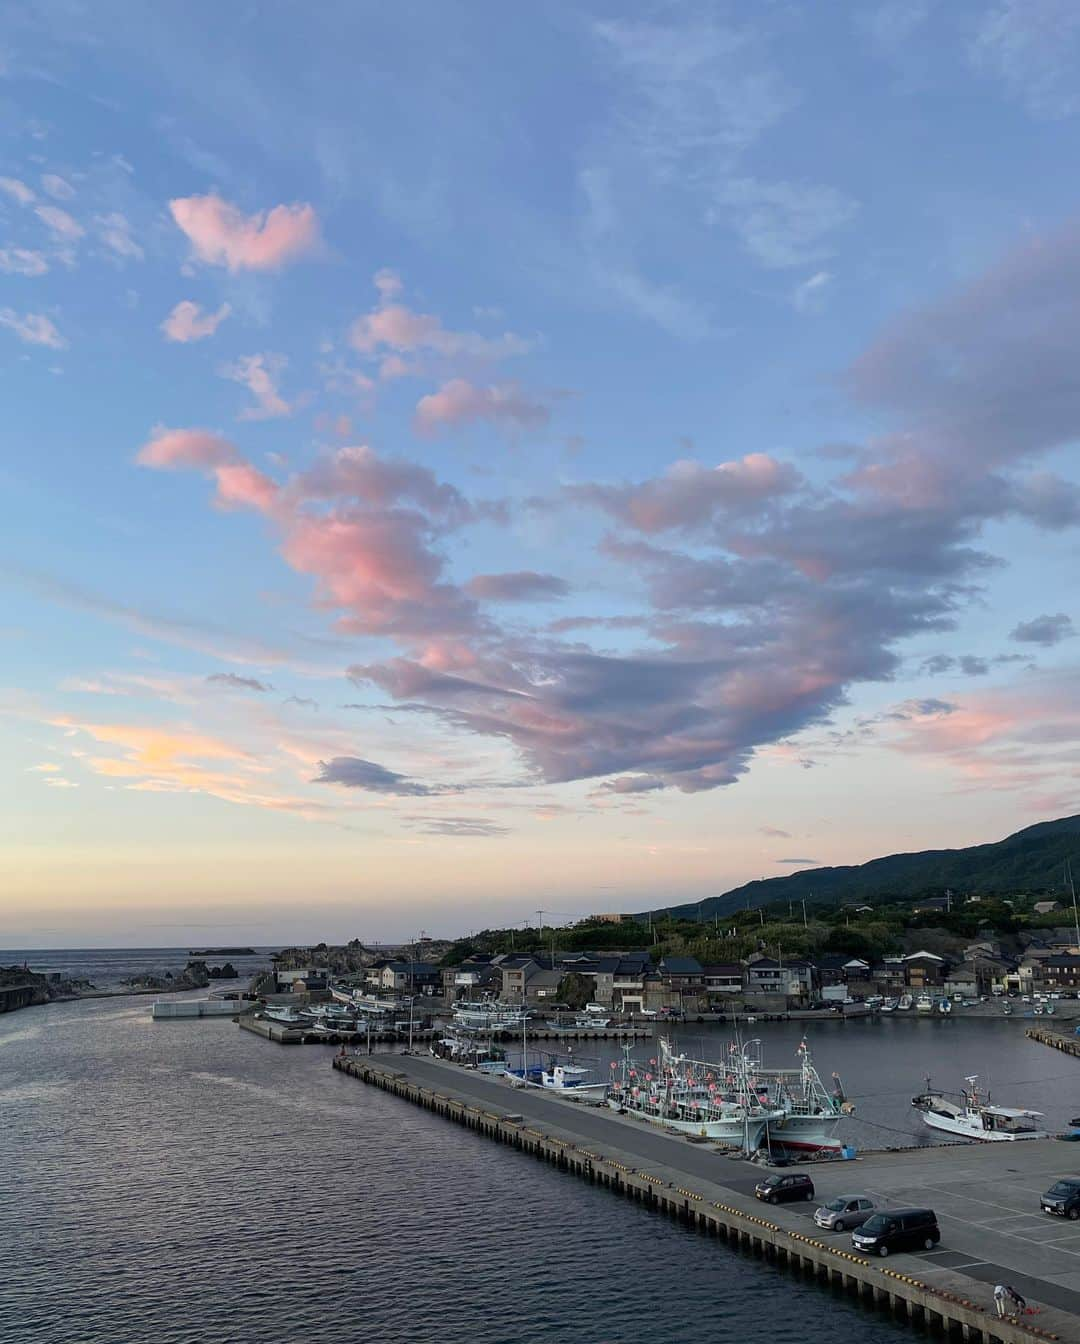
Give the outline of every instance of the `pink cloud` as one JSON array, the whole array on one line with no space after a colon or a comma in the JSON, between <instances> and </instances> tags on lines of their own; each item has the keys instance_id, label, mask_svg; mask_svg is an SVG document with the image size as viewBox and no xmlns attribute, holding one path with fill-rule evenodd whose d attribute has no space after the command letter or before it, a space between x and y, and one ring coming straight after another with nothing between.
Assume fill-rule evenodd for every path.
<instances>
[{"instance_id":1,"label":"pink cloud","mask_svg":"<svg viewBox=\"0 0 1080 1344\"><path fill-rule=\"evenodd\" d=\"M221 324L231 313L231 306L226 302L214 313L203 313L199 304L186 300L177 303L166 319L161 324L161 329L170 341L184 343L194 342L212 336Z\"/></svg>"},{"instance_id":2,"label":"pink cloud","mask_svg":"<svg viewBox=\"0 0 1080 1344\"><path fill-rule=\"evenodd\" d=\"M220 374L246 387L255 399L256 405L242 410L238 418L242 420L260 420L284 417L292 413L293 407L279 393L276 382L277 377L288 363L283 355L266 353L242 356L233 363L222 366Z\"/></svg>"},{"instance_id":3,"label":"pink cloud","mask_svg":"<svg viewBox=\"0 0 1080 1344\"><path fill-rule=\"evenodd\" d=\"M21 315L9 308L1 308L0 313L0 327L5 327L12 331L25 344L39 345L61 350L67 346L67 341L63 338L49 318L39 314L26 313Z\"/></svg>"},{"instance_id":4,"label":"pink cloud","mask_svg":"<svg viewBox=\"0 0 1080 1344\"><path fill-rule=\"evenodd\" d=\"M527 353L532 343L510 332L494 338L485 337L474 331L457 331L446 328L439 317L414 311L403 304L394 302L404 287L395 272L381 271L375 275L375 284L380 296L380 306L357 319L350 328L349 339L354 349L363 355L373 355L390 351L398 354L428 351L447 358L466 358L494 360Z\"/></svg>"},{"instance_id":5,"label":"pink cloud","mask_svg":"<svg viewBox=\"0 0 1080 1344\"><path fill-rule=\"evenodd\" d=\"M57 240L64 242L72 242L82 237L86 230L68 213L57 206L37 206L35 212Z\"/></svg>"},{"instance_id":6,"label":"pink cloud","mask_svg":"<svg viewBox=\"0 0 1080 1344\"><path fill-rule=\"evenodd\" d=\"M206 264L224 266L232 272L244 270L277 270L299 257L312 252L319 244L319 230L316 212L310 204L279 205L266 212L247 217L235 206L214 194L173 199L169 208L177 225L192 243L196 257Z\"/></svg>"},{"instance_id":7,"label":"pink cloud","mask_svg":"<svg viewBox=\"0 0 1080 1344\"><path fill-rule=\"evenodd\" d=\"M694 460L675 461L661 476L636 484L613 486L590 483L569 488L573 498L599 506L626 525L646 534L697 527L712 523L718 514L756 511L771 502L799 490L804 480L793 466L759 452L711 467Z\"/></svg>"},{"instance_id":8,"label":"pink cloud","mask_svg":"<svg viewBox=\"0 0 1080 1344\"><path fill-rule=\"evenodd\" d=\"M132 236L130 223L123 214L115 212L105 215L96 217L95 221L101 241L117 256L127 259L142 260L144 256L143 248Z\"/></svg>"},{"instance_id":9,"label":"pink cloud","mask_svg":"<svg viewBox=\"0 0 1080 1344\"><path fill-rule=\"evenodd\" d=\"M21 248L0 248L0 271L10 274L16 274L28 277L36 277L48 272L49 266L43 253Z\"/></svg>"},{"instance_id":10,"label":"pink cloud","mask_svg":"<svg viewBox=\"0 0 1080 1344\"><path fill-rule=\"evenodd\" d=\"M75 197L76 191L65 179L56 174L44 174L41 178L41 183L47 194L58 200L70 200Z\"/></svg>"},{"instance_id":11,"label":"pink cloud","mask_svg":"<svg viewBox=\"0 0 1080 1344\"><path fill-rule=\"evenodd\" d=\"M220 507L229 508L247 507L265 513L271 510L278 498L279 488L275 482L248 462L218 464L214 470L218 491L216 501Z\"/></svg>"},{"instance_id":12,"label":"pink cloud","mask_svg":"<svg viewBox=\"0 0 1080 1344\"><path fill-rule=\"evenodd\" d=\"M20 180L7 177L0 177L0 191L2 191L22 206L26 206L36 199L36 195L32 188Z\"/></svg>"},{"instance_id":13,"label":"pink cloud","mask_svg":"<svg viewBox=\"0 0 1080 1344\"><path fill-rule=\"evenodd\" d=\"M168 429L163 427L156 430L153 437L137 452L136 461L141 465L161 469L194 468L208 470L240 460L235 447L226 439L211 431L200 429Z\"/></svg>"},{"instance_id":14,"label":"pink cloud","mask_svg":"<svg viewBox=\"0 0 1080 1344\"><path fill-rule=\"evenodd\" d=\"M414 424L418 434L431 435L483 421L519 429L538 429L547 424L550 414L548 406L528 397L516 383L480 386L458 377L443 384L438 391L421 398L416 407Z\"/></svg>"}]
</instances>

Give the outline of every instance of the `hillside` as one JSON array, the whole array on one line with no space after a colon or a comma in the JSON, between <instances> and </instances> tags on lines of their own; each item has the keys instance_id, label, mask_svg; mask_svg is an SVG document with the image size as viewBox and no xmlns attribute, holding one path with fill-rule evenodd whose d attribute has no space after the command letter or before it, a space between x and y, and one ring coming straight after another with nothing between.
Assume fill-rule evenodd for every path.
<instances>
[{"instance_id":1,"label":"hillside","mask_svg":"<svg viewBox=\"0 0 1080 1344\"><path fill-rule=\"evenodd\" d=\"M934 850L885 856L859 865L810 869L782 877L754 881L702 902L673 906L663 912L683 918L706 918L778 902L807 900L829 905L857 901L903 900L951 889L959 895L972 893L1006 895L1024 892L1050 892L1061 894L1065 859L1072 858L1080 881L1080 815L1034 824L998 842L961 849Z\"/></svg>"}]
</instances>

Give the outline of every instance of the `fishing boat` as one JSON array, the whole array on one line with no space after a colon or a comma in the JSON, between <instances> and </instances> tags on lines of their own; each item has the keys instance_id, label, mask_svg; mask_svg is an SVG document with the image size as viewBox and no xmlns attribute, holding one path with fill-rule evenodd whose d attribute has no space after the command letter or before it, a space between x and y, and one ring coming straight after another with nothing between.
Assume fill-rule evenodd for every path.
<instances>
[{"instance_id":1,"label":"fishing boat","mask_svg":"<svg viewBox=\"0 0 1080 1344\"><path fill-rule=\"evenodd\" d=\"M275 1006L268 1006L263 1011L262 1016L271 1021L287 1025L301 1025L303 1020L297 1009L293 1007Z\"/></svg>"},{"instance_id":2,"label":"fishing boat","mask_svg":"<svg viewBox=\"0 0 1080 1344\"><path fill-rule=\"evenodd\" d=\"M910 1010L913 1005L913 1000L911 994L905 993L898 998L897 1005L898 1010L905 1011Z\"/></svg>"},{"instance_id":3,"label":"fishing boat","mask_svg":"<svg viewBox=\"0 0 1080 1344\"><path fill-rule=\"evenodd\" d=\"M895 1012L898 1006L898 999L894 997L885 999L881 1004L879 1010L882 1013L891 1013Z\"/></svg>"},{"instance_id":4,"label":"fishing boat","mask_svg":"<svg viewBox=\"0 0 1080 1344\"><path fill-rule=\"evenodd\" d=\"M573 1025L576 1029L587 1030L607 1028L612 1020L608 1017L603 1017L588 1011L576 1015L573 1021Z\"/></svg>"},{"instance_id":5,"label":"fishing boat","mask_svg":"<svg viewBox=\"0 0 1080 1344\"><path fill-rule=\"evenodd\" d=\"M723 1063L692 1060L675 1052L669 1039L660 1038L660 1055L644 1067L631 1059L631 1045L624 1046L621 1074L617 1063L612 1063L613 1078L607 1105L618 1111L628 1113L648 1122L686 1134L728 1142L752 1152L761 1146L767 1126L784 1118L784 1108L762 1100L753 1072L760 1059L760 1042L730 1045L728 1059Z\"/></svg>"},{"instance_id":6,"label":"fishing boat","mask_svg":"<svg viewBox=\"0 0 1080 1344\"><path fill-rule=\"evenodd\" d=\"M929 993L923 992L915 1000L915 1010L919 1013L931 1013L934 1009L934 1001L932 997Z\"/></svg>"},{"instance_id":7,"label":"fishing boat","mask_svg":"<svg viewBox=\"0 0 1080 1344\"><path fill-rule=\"evenodd\" d=\"M946 998L941 998L937 1004L937 1012L942 1015L947 1015L951 1013L953 1009L953 1005L950 999Z\"/></svg>"},{"instance_id":8,"label":"fishing boat","mask_svg":"<svg viewBox=\"0 0 1080 1344\"><path fill-rule=\"evenodd\" d=\"M515 1030L528 1021L530 1014L524 1006L494 999L484 999L471 1001L459 1001L453 1005L452 1015L454 1026L475 1031L504 1031Z\"/></svg>"},{"instance_id":9,"label":"fishing boat","mask_svg":"<svg viewBox=\"0 0 1080 1344\"><path fill-rule=\"evenodd\" d=\"M768 1105L781 1107L783 1116L767 1126L768 1146L806 1152L839 1152L847 1145L835 1134L841 1117L854 1113L854 1105L847 1100L838 1074L832 1074L833 1091L828 1092L814 1064L808 1043L804 1038L798 1049L799 1068L794 1070L772 1070L758 1066L754 1069L753 1078L759 1088L764 1085L765 1091L760 1094Z\"/></svg>"},{"instance_id":10,"label":"fishing boat","mask_svg":"<svg viewBox=\"0 0 1080 1344\"><path fill-rule=\"evenodd\" d=\"M355 1035L359 1029L356 1020L334 1019L326 1018L310 1026L311 1033L323 1037L332 1038Z\"/></svg>"},{"instance_id":11,"label":"fishing boat","mask_svg":"<svg viewBox=\"0 0 1080 1344\"><path fill-rule=\"evenodd\" d=\"M505 1073L507 1065L505 1051L492 1043L481 1041L475 1035L452 1031L430 1043L429 1052L432 1056L448 1060L490 1075L500 1075Z\"/></svg>"},{"instance_id":12,"label":"fishing boat","mask_svg":"<svg viewBox=\"0 0 1080 1344\"><path fill-rule=\"evenodd\" d=\"M1007 1016L1012 1015L1014 1010L1012 1004L1006 1000L1003 1004L1003 1013Z\"/></svg>"},{"instance_id":13,"label":"fishing boat","mask_svg":"<svg viewBox=\"0 0 1080 1344\"><path fill-rule=\"evenodd\" d=\"M570 1063L564 1064L557 1063L553 1057L548 1067L526 1067L505 1070L505 1080L515 1086L535 1087L561 1095L570 1100L601 1102L609 1089L607 1083L594 1081L590 1069Z\"/></svg>"},{"instance_id":14,"label":"fishing boat","mask_svg":"<svg viewBox=\"0 0 1080 1344\"><path fill-rule=\"evenodd\" d=\"M1050 1135L1042 1126L1043 1114L1039 1112L991 1105L988 1094L984 1099L977 1085L977 1075L965 1078L967 1086L960 1094L960 1102L951 1101L943 1092L932 1088L928 1077L926 1091L912 1099L912 1105L922 1113L925 1123L932 1128L979 1141L1011 1141L1046 1138Z\"/></svg>"}]
</instances>

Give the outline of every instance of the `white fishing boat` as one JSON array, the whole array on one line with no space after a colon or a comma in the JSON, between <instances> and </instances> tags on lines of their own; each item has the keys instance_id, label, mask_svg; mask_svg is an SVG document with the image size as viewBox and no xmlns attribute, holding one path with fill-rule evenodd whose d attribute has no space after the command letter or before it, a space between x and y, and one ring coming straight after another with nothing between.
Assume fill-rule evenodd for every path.
<instances>
[{"instance_id":1,"label":"white fishing boat","mask_svg":"<svg viewBox=\"0 0 1080 1344\"><path fill-rule=\"evenodd\" d=\"M560 1064L553 1061L549 1067L528 1067L520 1069L507 1069L504 1076L511 1085L538 1088L561 1095L570 1100L601 1102L608 1091L608 1084L594 1080L589 1069L571 1064Z\"/></svg>"},{"instance_id":2,"label":"white fishing boat","mask_svg":"<svg viewBox=\"0 0 1080 1344\"><path fill-rule=\"evenodd\" d=\"M942 1015L947 1015L951 1013L953 1009L953 1003L947 998L941 998L937 1004L937 1011Z\"/></svg>"},{"instance_id":3,"label":"white fishing boat","mask_svg":"<svg viewBox=\"0 0 1080 1344\"><path fill-rule=\"evenodd\" d=\"M261 1012L264 1018L277 1023L292 1026L303 1025L303 1020L295 1007L275 1006L268 1006Z\"/></svg>"},{"instance_id":4,"label":"white fishing boat","mask_svg":"<svg viewBox=\"0 0 1080 1344\"><path fill-rule=\"evenodd\" d=\"M767 1126L783 1119L786 1110L761 1099L752 1073L759 1061L760 1042L751 1042L746 1046L730 1045L728 1061L720 1063L692 1060L674 1051L669 1040L660 1039L660 1056L645 1066L630 1059L631 1045L625 1046L621 1075L615 1076L608 1096L608 1106L659 1126L690 1135L723 1141L752 1152L761 1146ZM613 1073L620 1066L612 1064Z\"/></svg>"},{"instance_id":5,"label":"white fishing boat","mask_svg":"<svg viewBox=\"0 0 1080 1344\"><path fill-rule=\"evenodd\" d=\"M452 1016L454 1025L471 1031L511 1031L521 1027L531 1018L528 1009L519 1004L514 1004L494 999L483 999L471 1001L459 1001L453 1005Z\"/></svg>"},{"instance_id":6,"label":"white fishing boat","mask_svg":"<svg viewBox=\"0 0 1080 1344\"><path fill-rule=\"evenodd\" d=\"M933 1089L927 1077L927 1091L912 1098L912 1105L921 1112L927 1125L938 1130L979 1141L1011 1141L1048 1138L1050 1133L1042 1127L1043 1114L1035 1111L997 1106L990 1103L989 1095L983 1099L977 1086L977 1076L973 1075L965 1079L967 1086L960 1094L960 1102L953 1101L941 1091Z\"/></svg>"},{"instance_id":7,"label":"white fishing boat","mask_svg":"<svg viewBox=\"0 0 1080 1344\"><path fill-rule=\"evenodd\" d=\"M895 1012L898 1006L898 999L894 997L885 999L880 1006L879 1011L882 1013L891 1013Z\"/></svg>"},{"instance_id":8,"label":"white fishing boat","mask_svg":"<svg viewBox=\"0 0 1080 1344\"><path fill-rule=\"evenodd\" d=\"M588 1030L606 1028L610 1025L611 1019L586 1011L575 1016L572 1025L578 1030Z\"/></svg>"},{"instance_id":9,"label":"white fishing boat","mask_svg":"<svg viewBox=\"0 0 1080 1344\"><path fill-rule=\"evenodd\" d=\"M910 994L904 993L899 998L897 1002L897 1009L901 1011L906 1011L911 1009L913 1005L913 999Z\"/></svg>"},{"instance_id":10,"label":"white fishing boat","mask_svg":"<svg viewBox=\"0 0 1080 1344\"><path fill-rule=\"evenodd\" d=\"M769 1146L805 1152L840 1151L847 1145L836 1133L840 1118L854 1113L854 1105L847 1100L838 1074L832 1074L833 1089L830 1094L813 1064L810 1048L804 1038L797 1051L800 1067L795 1070L772 1070L759 1066L754 1069L752 1079L763 1092L758 1093L768 1105L783 1108L782 1118L768 1124L767 1135Z\"/></svg>"},{"instance_id":11,"label":"white fishing boat","mask_svg":"<svg viewBox=\"0 0 1080 1344\"><path fill-rule=\"evenodd\" d=\"M507 1064L505 1051L491 1042L484 1042L472 1034L450 1030L447 1034L433 1041L428 1048L432 1056L448 1060L490 1075L500 1075L506 1072Z\"/></svg>"},{"instance_id":12,"label":"white fishing boat","mask_svg":"<svg viewBox=\"0 0 1080 1344\"><path fill-rule=\"evenodd\" d=\"M914 1004L916 1012L921 1013L931 1013L934 1009L934 1000L930 994L925 992L918 995Z\"/></svg>"}]
</instances>

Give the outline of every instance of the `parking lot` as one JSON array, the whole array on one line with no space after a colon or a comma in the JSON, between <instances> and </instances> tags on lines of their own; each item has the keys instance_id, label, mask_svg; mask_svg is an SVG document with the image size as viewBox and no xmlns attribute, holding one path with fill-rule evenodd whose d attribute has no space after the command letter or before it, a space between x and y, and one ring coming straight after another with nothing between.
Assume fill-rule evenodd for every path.
<instances>
[{"instance_id":1,"label":"parking lot","mask_svg":"<svg viewBox=\"0 0 1080 1344\"><path fill-rule=\"evenodd\" d=\"M935 1271L959 1271L985 1283L1008 1282L1029 1298L1080 1314L1080 1224L1041 1213L1040 1196L1061 1176L1080 1175L1080 1147L1054 1140L1024 1142L950 1146L868 1156L848 1165L810 1168L819 1198L813 1205L784 1207L811 1220L816 1205L838 1194L867 1194L879 1207L926 1206L936 1211L943 1239L938 1249L901 1258L920 1262L918 1276L933 1284ZM818 1237L836 1236L846 1242L849 1235L817 1232Z\"/></svg>"}]
</instances>

